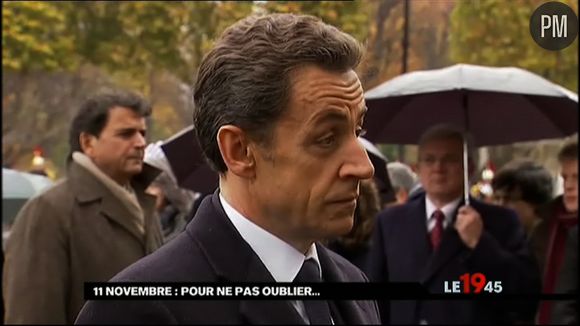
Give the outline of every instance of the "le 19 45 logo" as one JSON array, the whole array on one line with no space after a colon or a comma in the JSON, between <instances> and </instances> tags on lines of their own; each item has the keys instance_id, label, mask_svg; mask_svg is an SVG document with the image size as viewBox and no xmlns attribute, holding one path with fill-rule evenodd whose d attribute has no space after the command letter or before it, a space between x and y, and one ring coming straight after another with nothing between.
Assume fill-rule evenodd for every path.
<instances>
[{"instance_id":1,"label":"le 19 45 logo","mask_svg":"<svg viewBox=\"0 0 580 326\"><path fill-rule=\"evenodd\" d=\"M501 293L503 289L502 286L502 282L500 281L487 280L486 276L482 273L472 273L474 274L466 273L461 275L457 281L444 281L444 293L458 293L469 294L473 293L477 294L482 292L495 293Z\"/></svg>"}]
</instances>

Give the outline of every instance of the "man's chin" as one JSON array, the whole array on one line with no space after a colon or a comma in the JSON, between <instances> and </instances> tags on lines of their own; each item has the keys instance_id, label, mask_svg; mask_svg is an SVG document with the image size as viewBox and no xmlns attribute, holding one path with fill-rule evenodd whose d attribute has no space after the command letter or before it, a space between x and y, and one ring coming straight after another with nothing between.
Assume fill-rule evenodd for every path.
<instances>
[{"instance_id":1,"label":"man's chin","mask_svg":"<svg viewBox=\"0 0 580 326\"><path fill-rule=\"evenodd\" d=\"M564 202L565 210L571 213L577 213L578 209L578 204L577 199L565 199Z\"/></svg>"},{"instance_id":2,"label":"man's chin","mask_svg":"<svg viewBox=\"0 0 580 326\"><path fill-rule=\"evenodd\" d=\"M330 221L327 229L329 237L336 236L341 236L349 233L353 229L354 225L354 218L351 216L344 216L342 217L338 217Z\"/></svg>"},{"instance_id":3,"label":"man's chin","mask_svg":"<svg viewBox=\"0 0 580 326\"><path fill-rule=\"evenodd\" d=\"M142 172L143 168L142 164L140 165L136 165L132 166L127 169L127 173L131 175L136 175Z\"/></svg>"}]
</instances>

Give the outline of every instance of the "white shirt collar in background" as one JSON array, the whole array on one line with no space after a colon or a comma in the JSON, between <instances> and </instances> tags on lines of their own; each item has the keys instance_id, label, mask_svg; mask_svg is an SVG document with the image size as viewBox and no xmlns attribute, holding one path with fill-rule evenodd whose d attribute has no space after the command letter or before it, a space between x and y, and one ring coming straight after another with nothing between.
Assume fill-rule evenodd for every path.
<instances>
[{"instance_id":1,"label":"white shirt collar in background","mask_svg":"<svg viewBox=\"0 0 580 326\"><path fill-rule=\"evenodd\" d=\"M445 215L445 219L443 223L443 227L446 228L450 224L453 219L453 215L456 209L462 198L460 197L446 204L440 209L443 213ZM434 212L438 209L429 198L426 194L425 198L426 204L426 215L427 229L429 233L434 228L436 223L435 219L431 219Z\"/></svg>"}]
</instances>

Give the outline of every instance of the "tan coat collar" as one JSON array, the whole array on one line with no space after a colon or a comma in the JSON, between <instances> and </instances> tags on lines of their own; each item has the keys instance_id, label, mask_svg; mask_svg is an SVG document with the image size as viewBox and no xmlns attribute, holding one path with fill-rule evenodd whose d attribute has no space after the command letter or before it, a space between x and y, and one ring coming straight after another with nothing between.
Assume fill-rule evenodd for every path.
<instances>
[{"instance_id":1,"label":"tan coat collar","mask_svg":"<svg viewBox=\"0 0 580 326\"><path fill-rule=\"evenodd\" d=\"M140 205L144 213L144 223L135 215L135 211L131 211L121 199L117 196L97 177L87 169L73 160L68 167L68 179L77 200L81 205L92 201L101 200L101 212L109 218L125 228L141 241L144 240L142 228L146 233L151 223L157 223L149 220L157 218L154 212L155 197L144 192L149 183L159 174L159 170L150 166L145 165L142 173L134 178L131 182Z\"/></svg>"}]
</instances>

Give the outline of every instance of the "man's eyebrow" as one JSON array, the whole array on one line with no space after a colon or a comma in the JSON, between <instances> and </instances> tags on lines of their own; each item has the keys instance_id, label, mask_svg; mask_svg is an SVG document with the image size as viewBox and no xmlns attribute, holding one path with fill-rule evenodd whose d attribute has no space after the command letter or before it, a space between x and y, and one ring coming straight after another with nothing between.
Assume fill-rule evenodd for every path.
<instances>
[{"instance_id":1,"label":"man's eyebrow","mask_svg":"<svg viewBox=\"0 0 580 326\"><path fill-rule=\"evenodd\" d=\"M116 129L116 133L136 132L146 132L146 128L118 128L120 129Z\"/></svg>"},{"instance_id":2,"label":"man's eyebrow","mask_svg":"<svg viewBox=\"0 0 580 326\"><path fill-rule=\"evenodd\" d=\"M309 124L318 124L326 122L344 122L348 121L347 115L344 111L336 109L327 109L317 113L309 120Z\"/></svg>"}]
</instances>

